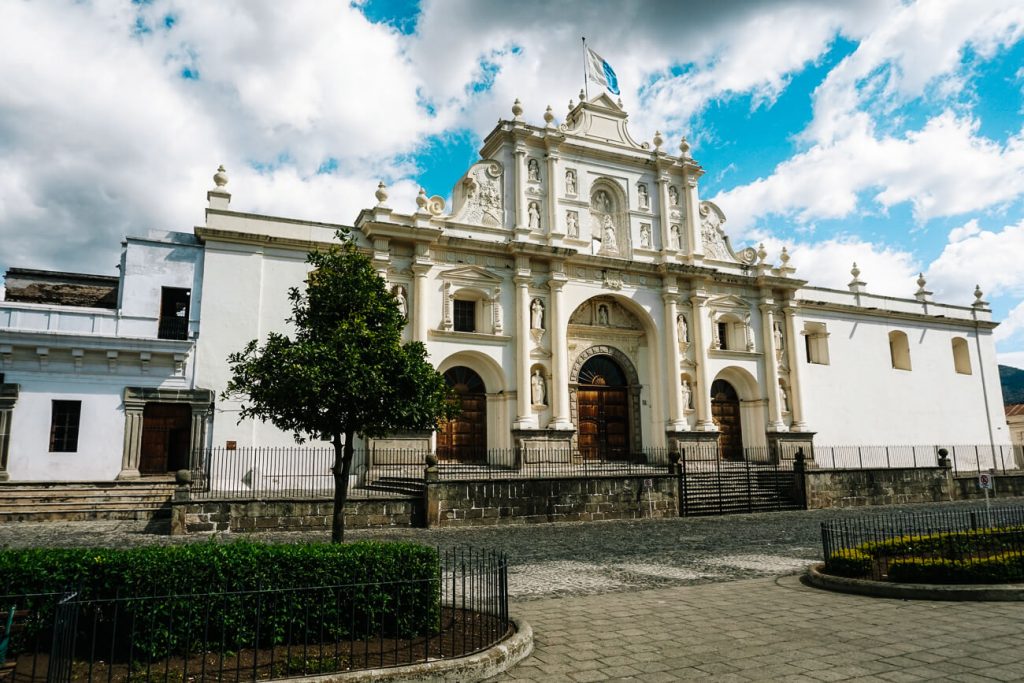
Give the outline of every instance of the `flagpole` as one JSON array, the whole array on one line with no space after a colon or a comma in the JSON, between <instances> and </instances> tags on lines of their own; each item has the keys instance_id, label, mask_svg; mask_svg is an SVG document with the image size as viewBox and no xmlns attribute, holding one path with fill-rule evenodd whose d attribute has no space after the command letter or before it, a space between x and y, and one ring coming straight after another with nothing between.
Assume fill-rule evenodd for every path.
<instances>
[{"instance_id":1,"label":"flagpole","mask_svg":"<svg viewBox=\"0 0 1024 683\"><path fill-rule=\"evenodd\" d=\"M586 48L586 41L585 37L586 36L582 37L583 49L584 71L584 85L585 99L589 101L588 72L588 62Z\"/></svg>"}]
</instances>

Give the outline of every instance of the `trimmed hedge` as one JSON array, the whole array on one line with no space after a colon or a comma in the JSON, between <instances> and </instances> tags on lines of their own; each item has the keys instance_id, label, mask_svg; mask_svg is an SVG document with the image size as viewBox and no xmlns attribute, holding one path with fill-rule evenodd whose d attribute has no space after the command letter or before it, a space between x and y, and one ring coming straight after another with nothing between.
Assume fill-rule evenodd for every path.
<instances>
[{"instance_id":1,"label":"trimmed hedge","mask_svg":"<svg viewBox=\"0 0 1024 683\"><path fill-rule=\"evenodd\" d=\"M871 574L873 561L871 556L857 549L852 549L840 549L836 554L829 558L826 569L829 573L841 576L855 578Z\"/></svg>"},{"instance_id":2,"label":"trimmed hedge","mask_svg":"<svg viewBox=\"0 0 1024 683\"><path fill-rule=\"evenodd\" d=\"M439 561L436 549L409 543L293 544L270 545L243 541L225 544L216 542L123 549L37 549L0 551L0 595L26 596L11 600L0 598L0 609L28 609L41 617L26 628L27 640L49 632L59 591L77 591L79 632L104 639L124 645L120 657L159 657L190 652L204 645L223 651L306 642L313 636L319 639L359 639L378 636L408 638L436 631L440 620Z\"/></svg>"},{"instance_id":3,"label":"trimmed hedge","mask_svg":"<svg viewBox=\"0 0 1024 683\"><path fill-rule=\"evenodd\" d=\"M980 551L991 552L1010 551L1024 547L1024 526L985 528L957 531L937 532L906 535L880 541L868 541L856 548L874 557L915 554L915 555L936 554L952 559L974 554Z\"/></svg>"},{"instance_id":4,"label":"trimmed hedge","mask_svg":"<svg viewBox=\"0 0 1024 683\"><path fill-rule=\"evenodd\" d=\"M889 580L909 583L948 584L979 584L1004 583L1024 581L1024 553L1008 553L965 561L952 560L944 558L904 558L892 560L888 567Z\"/></svg>"}]
</instances>

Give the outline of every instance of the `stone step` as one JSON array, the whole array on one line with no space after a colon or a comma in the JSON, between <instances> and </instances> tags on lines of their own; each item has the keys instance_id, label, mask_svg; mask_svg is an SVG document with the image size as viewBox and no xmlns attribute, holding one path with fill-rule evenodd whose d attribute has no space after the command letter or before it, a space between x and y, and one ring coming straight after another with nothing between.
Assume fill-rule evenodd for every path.
<instances>
[{"instance_id":1,"label":"stone step","mask_svg":"<svg viewBox=\"0 0 1024 683\"><path fill-rule=\"evenodd\" d=\"M72 521L107 520L140 520L169 519L171 512L169 505L164 507L126 508L110 508L67 510L0 511L0 526L6 523L29 522Z\"/></svg>"}]
</instances>

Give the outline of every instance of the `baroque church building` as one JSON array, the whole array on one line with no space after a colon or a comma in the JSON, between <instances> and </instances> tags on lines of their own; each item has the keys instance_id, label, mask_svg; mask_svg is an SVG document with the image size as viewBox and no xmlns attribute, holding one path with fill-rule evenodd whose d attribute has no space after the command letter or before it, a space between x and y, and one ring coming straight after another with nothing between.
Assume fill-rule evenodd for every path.
<instances>
[{"instance_id":1,"label":"baroque church building","mask_svg":"<svg viewBox=\"0 0 1024 683\"><path fill-rule=\"evenodd\" d=\"M542 126L525 122L519 101L484 140L480 156L452 189L451 204L422 190L410 214L391 207L386 186L378 186L375 206L361 211L350 229L407 316L406 338L424 342L431 360L458 394L463 413L431 434L395 435L367 447L432 449L442 461L510 466L549 459L629 459L639 453L714 446L725 459L785 458L812 445L1009 444L993 343L991 313L979 290L970 306L934 303L923 279L906 299L870 294L855 265L846 291L813 287L796 275L785 249L770 258L763 247L735 247L726 235L727 209L700 198L701 169L684 139L675 151L656 133L650 143L633 139L621 104L602 94L572 106L563 124L547 108ZM308 272L306 252L333 242L338 225L247 213L231 209L227 174L218 171L204 222L191 236L171 233L126 240L114 312L37 301L9 281L7 301L0 303L0 354L4 376L0 397L2 468L13 479L133 477L177 468L195 448L292 445L292 438L267 424L237 420L238 403L218 398L230 378L226 357L251 339L287 329L288 287L301 286ZM56 456L71 422L91 465L45 465Z\"/></svg>"}]
</instances>

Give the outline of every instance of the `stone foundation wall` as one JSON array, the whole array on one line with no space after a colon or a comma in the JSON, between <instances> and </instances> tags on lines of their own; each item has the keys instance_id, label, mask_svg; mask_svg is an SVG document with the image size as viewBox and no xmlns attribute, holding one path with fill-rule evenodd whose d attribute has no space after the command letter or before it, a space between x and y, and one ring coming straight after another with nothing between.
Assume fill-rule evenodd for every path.
<instances>
[{"instance_id":1,"label":"stone foundation wall","mask_svg":"<svg viewBox=\"0 0 1024 683\"><path fill-rule=\"evenodd\" d=\"M290 501L236 501L174 502L172 508L171 535L265 531L291 531L330 530L333 511L333 501L294 500ZM380 500L372 499L347 501L345 508L347 529L422 526L422 501L417 498Z\"/></svg>"},{"instance_id":2,"label":"stone foundation wall","mask_svg":"<svg viewBox=\"0 0 1024 683\"><path fill-rule=\"evenodd\" d=\"M516 524L564 521L584 521L678 516L678 479L662 475L650 477L628 477L581 479L555 479L451 482L437 481L427 483L426 522L428 527L439 527Z\"/></svg>"},{"instance_id":3,"label":"stone foundation wall","mask_svg":"<svg viewBox=\"0 0 1024 683\"><path fill-rule=\"evenodd\" d=\"M807 470L805 478L807 505L808 509L836 507L850 507L948 501L956 497L946 468L933 467L929 468L904 468L857 470Z\"/></svg>"},{"instance_id":4,"label":"stone foundation wall","mask_svg":"<svg viewBox=\"0 0 1024 683\"><path fill-rule=\"evenodd\" d=\"M991 499L996 500L1003 498L1024 496L1024 472L1012 474L993 474L994 489L988 492ZM970 475L959 475L954 477L954 494L958 499L967 500L984 500L986 492L978 487L978 478L976 474Z\"/></svg>"}]
</instances>

